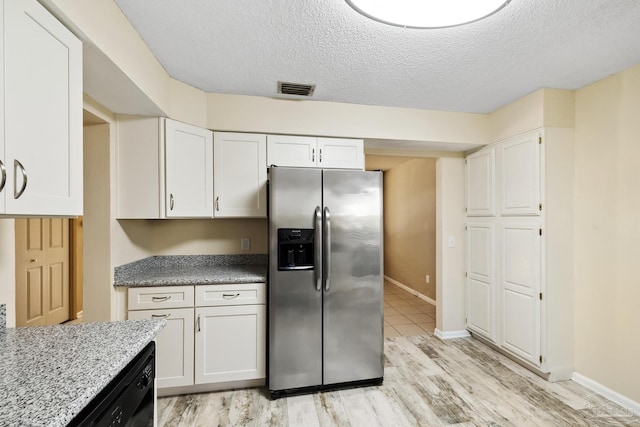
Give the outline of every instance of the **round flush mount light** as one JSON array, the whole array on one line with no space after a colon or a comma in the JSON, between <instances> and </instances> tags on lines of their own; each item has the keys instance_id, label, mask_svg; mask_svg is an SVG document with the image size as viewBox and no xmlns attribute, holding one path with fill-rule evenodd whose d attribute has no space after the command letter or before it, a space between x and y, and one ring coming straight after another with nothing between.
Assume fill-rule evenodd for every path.
<instances>
[{"instance_id":1,"label":"round flush mount light","mask_svg":"<svg viewBox=\"0 0 640 427\"><path fill-rule=\"evenodd\" d=\"M457 26L480 20L497 12L506 6L512 0L383 0L345 0L349 5L360 13L370 18L387 24L409 28L439 28Z\"/></svg>"}]
</instances>

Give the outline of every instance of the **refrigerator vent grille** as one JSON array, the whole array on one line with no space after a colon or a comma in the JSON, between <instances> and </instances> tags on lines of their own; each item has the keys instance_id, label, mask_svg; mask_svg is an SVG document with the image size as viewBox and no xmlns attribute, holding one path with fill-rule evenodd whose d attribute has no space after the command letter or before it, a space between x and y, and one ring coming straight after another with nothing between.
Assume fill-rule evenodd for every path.
<instances>
[{"instance_id":1,"label":"refrigerator vent grille","mask_svg":"<svg viewBox=\"0 0 640 427\"><path fill-rule=\"evenodd\" d=\"M304 96L308 97L312 96L315 90L316 85L296 83L278 81L278 93L288 95Z\"/></svg>"}]
</instances>

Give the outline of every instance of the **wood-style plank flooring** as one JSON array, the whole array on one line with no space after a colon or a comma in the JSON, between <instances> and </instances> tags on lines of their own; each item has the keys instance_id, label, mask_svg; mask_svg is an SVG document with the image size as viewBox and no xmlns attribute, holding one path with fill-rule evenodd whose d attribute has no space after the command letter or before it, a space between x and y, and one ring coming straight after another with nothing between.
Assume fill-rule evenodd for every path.
<instances>
[{"instance_id":1,"label":"wood-style plank flooring","mask_svg":"<svg viewBox=\"0 0 640 427\"><path fill-rule=\"evenodd\" d=\"M161 398L158 401L159 426L434 426L640 426L640 416L610 402L572 381L549 383L471 338L442 341L428 334L420 336L387 338L385 342L385 377L382 386L352 389L285 398L273 401L269 400L265 389L250 389Z\"/></svg>"}]
</instances>

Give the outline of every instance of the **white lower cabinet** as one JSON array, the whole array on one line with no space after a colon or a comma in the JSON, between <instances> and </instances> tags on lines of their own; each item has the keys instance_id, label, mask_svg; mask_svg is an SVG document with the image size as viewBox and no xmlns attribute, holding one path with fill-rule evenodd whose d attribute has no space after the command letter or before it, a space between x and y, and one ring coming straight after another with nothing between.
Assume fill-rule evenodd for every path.
<instances>
[{"instance_id":1,"label":"white lower cabinet","mask_svg":"<svg viewBox=\"0 0 640 427\"><path fill-rule=\"evenodd\" d=\"M186 386L192 385L194 381L194 336L193 332L194 318L194 311L192 307L183 309L165 309L151 310L129 311L129 319L165 319L167 324L156 337L156 379L158 388Z\"/></svg>"},{"instance_id":2,"label":"white lower cabinet","mask_svg":"<svg viewBox=\"0 0 640 427\"><path fill-rule=\"evenodd\" d=\"M264 321L266 312L265 305L239 305L237 306L227 306L196 308L197 329L196 327L195 383L200 384L264 378L266 373L265 362L265 336L266 330Z\"/></svg>"},{"instance_id":3,"label":"white lower cabinet","mask_svg":"<svg viewBox=\"0 0 640 427\"><path fill-rule=\"evenodd\" d=\"M266 376L266 283L183 286L169 286L130 288L128 292L128 319L166 319L167 325L156 337L157 385L159 389L171 389L171 394L187 393L252 385L251 381L263 380Z\"/></svg>"}]
</instances>

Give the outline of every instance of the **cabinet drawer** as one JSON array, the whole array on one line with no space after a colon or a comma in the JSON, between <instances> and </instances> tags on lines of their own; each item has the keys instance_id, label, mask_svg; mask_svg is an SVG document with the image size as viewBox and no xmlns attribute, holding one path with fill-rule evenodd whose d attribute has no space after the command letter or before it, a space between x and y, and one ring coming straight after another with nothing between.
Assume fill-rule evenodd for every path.
<instances>
[{"instance_id":1,"label":"cabinet drawer","mask_svg":"<svg viewBox=\"0 0 640 427\"><path fill-rule=\"evenodd\" d=\"M266 304L266 298L265 293L266 283L251 283L249 284L232 284L210 285L196 286L195 296L196 306L216 306L237 305L260 304Z\"/></svg>"},{"instance_id":2,"label":"cabinet drawer","mask_svg":"<svg viewBox=\"0 0 640 427\"><path fill-rule=\"evenodd\" d=\"M194 286L166 286L164 287L128 288L128 310L135 310L152 309L163 308L173 308L194 307Z\"/></svg>"}]
</instances>

